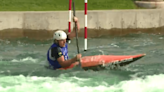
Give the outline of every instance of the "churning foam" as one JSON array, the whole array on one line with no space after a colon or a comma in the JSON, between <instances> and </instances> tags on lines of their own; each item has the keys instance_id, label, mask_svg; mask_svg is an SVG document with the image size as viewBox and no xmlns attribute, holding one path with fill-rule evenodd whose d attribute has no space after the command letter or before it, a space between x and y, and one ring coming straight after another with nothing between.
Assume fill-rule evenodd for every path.
<instances>
[{"instance_id":1,"label":"churning foam","mask_svg":"<svg viewBox=\"0 0 164 92\"><path fill-rule=\"evenodd\" d=\"M10 61L12 62L31 62L36 63L38 60L31 57L27 57L25 58L17 60L19 59L14 59Z\"/></svg>"},{"instance_id":2,"label":"churning foam","mask_svg":"<svg viewBox=\"0 0 164 92\"><path fill-rule=\"evenodd\" d=\"M108 83L105 83L101 81L97 81L100 84L96 86L94 85L92 85L95 81L89 80L91 79L79 78L75 77L63 78L62 76L58 77L38 77L36 76L26 77L22 75L18 76L8 76L0 77L0 92L164 92L164 74L159 74L161 75L157 75L147 76L143 79L139 78L131 80L125 81L121 81L120 83L116 84L109 85ZM90 81L91 85L89 85L87 84L87 86L83 85L80 84L82 83L89 83Z\"/></svg>"}]
</instances>

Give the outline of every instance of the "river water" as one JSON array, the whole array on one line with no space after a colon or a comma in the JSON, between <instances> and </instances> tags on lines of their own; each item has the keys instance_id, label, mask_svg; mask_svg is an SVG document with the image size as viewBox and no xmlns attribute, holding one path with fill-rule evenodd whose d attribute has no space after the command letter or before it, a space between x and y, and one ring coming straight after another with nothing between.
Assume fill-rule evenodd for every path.
<instances>
[{"instance_id":1,"label":"river water","mask_svg":"<svg viewBox=\"0 0 164 92\"><path fill-rule=\"evenodd\" d=\"M25 38L10 40L0 40L0 92L164 92L164 35L146 34L139 33L141 34L130 34L125 36L119 37L110 37L88 38L88 50L84 52L84 39L79 37L79 43L80 51L83 56L104 54L107 55L133 55L145 53L146 56L138 60L138 61L116 70L107 69L99 71L95 71L91 70L85 71L78 67L68 70L49 70L44 68L43 64L46 59L46 54L47 50L51 44L53 40L46 40L42 41L32 40ZM69 54L70 58L76 55L77 51L76 45L76 41L74 38L69 45Z\"/></svg>"}]
</instances>

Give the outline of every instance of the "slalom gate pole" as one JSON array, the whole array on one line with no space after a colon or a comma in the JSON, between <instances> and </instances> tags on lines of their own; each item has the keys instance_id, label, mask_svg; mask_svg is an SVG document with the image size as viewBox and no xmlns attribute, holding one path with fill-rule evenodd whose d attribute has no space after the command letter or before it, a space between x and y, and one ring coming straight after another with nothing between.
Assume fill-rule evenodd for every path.
<instances>
[{"instance_id":1,"label":"slalom gate pole","mask_svg":"<svg viewBox=\"0 0 164 92\"><path fill-rule=\"evenodd\" d=\"M72 0L69 0L69 14L68 27L68 31L70 34L71 30L71 10L72 4Z\"/></svg>"},{"instance_id":2,"label":"slalom gate pole","mask_svg":"<svg viewBox=\"0 0 164 92\"><path fill-rule=\"evenodd\" d=\"M85 16L84 21L85 22L84 25L85 25L84 30L84 51L87 51L87 7L88 3L87 5L88 1L89 0L84 0L84 18ZM71 30L71 18L72 16L71 15L72 11L71 13L72 8L71 10L72 2L72 0L69 0L69 16L68 27L68 31L70 34Z\"/></svg>"},{"instance_id":3,"label":"slalom gate pole","mask_svg":"<svg viewBox=\"0 0 164 92\"><path fill-rule=\"evenodd\" d=\"M85 24L84 31L84 51L87 51L87 4L88 0L86 0L84 1L85 5L85 9L84 7L85 11L84 9L85 14L84 12L85 19L85 23L84 26Z\"/></svg>"}]
</instances>

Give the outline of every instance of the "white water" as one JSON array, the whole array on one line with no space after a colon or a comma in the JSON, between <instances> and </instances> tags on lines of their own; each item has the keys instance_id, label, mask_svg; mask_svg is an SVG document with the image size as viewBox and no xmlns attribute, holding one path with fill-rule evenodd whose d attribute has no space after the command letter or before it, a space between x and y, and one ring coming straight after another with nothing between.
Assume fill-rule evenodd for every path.
<instances>
[{"instance_id":1,"label":"white water","mask_svg":"<svg viewBox=\"0 0 164 92\"><path fill-rule=\"evenodd\" d=\"M108 91L113 92L163 92L164 90L164 74L159 74L161 75L146 76L146 78L144 79L139 78L131 80L125 81L121 81L120 83L113 85L109 85L104 81L100 82L99 80L99 86L80 86L81 84L89 81L92 82L97 82L90 79L73 77L67 78L62 75L61 76L57 78L53 77L38 77L36 76L26 77L22 75L16 76L4 76L0 77L0 92L110 92Z\"/></svg>"},{"instance_id":2,"label":"white water","mask_svg":"<svg viewBox=\"0 0 164 92\"><path fill-rule=\"evenodd\" d=\"M111 79L111 83L114 78L109 78L107 77L106 79L98 80L96 79L97 77L81 78L77 77L78 74L74 74L73 76L68 77L68 74L70 73L62 73L64 74L60 74L60 76L56 77L49 77L29 76L20 75L12 76L14 75L4 76L0 75L0 92L163 92L164 90L164 74L155 75L145 76L138 78L134 76L129 80L123 81L125 80L120 81L117 83L111 84L110 81ZM11 62L24 62L35 63L39 61L39 60L31 58L32 57L28 57L18 60L11 60ZM96 72L90 72L88 73L93 73L93 76L97 74L98 77L99 77L104 76ZM108 73L107 76L111 77L110 73L109 75ZM119 77L117 76L111 76L114 77ZM0 71L2 73L5 71ZM51 73L55 73L55 70L54 72ZM29 73L31 72L30 70ZM86 83L87 85L84 84Z\"/></svg>"},{"instance_id":3,"label":"white water","mask_svg":"<svg viewBox=\"0 0 164 92\"><path fill-rule=\"evenodd\" d=\"M31 57L27 57L22 59L16 60L18 59L14 59L10 62L22 62L35 63L39 60L37 59L35 59Z\"/></svg>"}]
</instances>

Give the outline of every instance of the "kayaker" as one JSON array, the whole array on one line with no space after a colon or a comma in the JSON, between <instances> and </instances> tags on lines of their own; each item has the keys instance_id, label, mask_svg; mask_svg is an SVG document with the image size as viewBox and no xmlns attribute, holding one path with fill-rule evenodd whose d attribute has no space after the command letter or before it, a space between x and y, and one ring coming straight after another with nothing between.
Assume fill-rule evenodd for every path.
<instances>
[{"instance_id":1,"label":"kayaker","mask_svg":"<svg viewBox=\"0 0 164 92\"><path fill-rule=\"evenodd\" d=\"M50 48L49 48L47 52L47 56L48 64L49 64L48 68L55 69L62 68L66 68L70 66L72 64L79 61L81 57L81 54L77 54L74 58L69 59L68 56L68 45L67 45L69 40L73 39L76 35L75 29L74 27L73 31L67 34L63 31L61 30L57 30L59 31L54 32L53 39L54 42L53 43ZM80 29L78 19L77 17L73 17L73 21L77 24L77 29L79 33Z\"/></svg>"}]
</instances>

